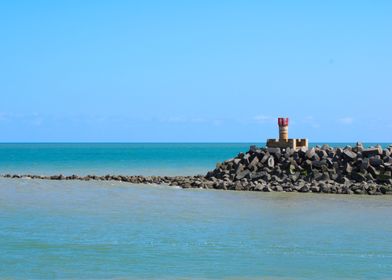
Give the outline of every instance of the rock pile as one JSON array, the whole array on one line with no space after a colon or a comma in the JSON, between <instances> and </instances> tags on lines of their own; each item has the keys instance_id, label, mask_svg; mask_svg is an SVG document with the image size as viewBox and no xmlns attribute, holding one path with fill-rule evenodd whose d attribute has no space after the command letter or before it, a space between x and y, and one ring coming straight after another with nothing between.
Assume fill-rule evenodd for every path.
<instances>
[{"instance_id":1,"label":"rock pile","mask_svg":"<svg viewBox=\"0 0 392 280\"><path fill-rule=\"evenodd\" d=\"M82 180L119 181L133 183L158 184L164 184L189 188L259 191L269 192L276 191L351 194L392 194L392 145L385 149L378 145L374 147L366 148L358 142L355 147L333 148L326 145L309 149L303 148L298 150L274 148L260 148L252 145L247 153L239 153L236 157L217 164L216 168L205 176L201 175L193 176L134 176L112 175L97 176L93 175L81 176L73 175L69 176L59 175L46 176L34 175L14 175L8 174L1 176L7 178L22 178L56 180Z\"/></svg>"},{"instance_id":2,"label":"rock pile","mask_svg":"<svg viewBox=\"0 0 392 280\"><path fill-rule=\"evenodd\" d=\"M133 176L117 175L105 175L101 176L93 175L80 176L76 175L65 176L61 174L57 175L42 175L22 174L24 175L16 174L6 174L4 175L0 175L0 177L14 179L30 179L53 180L73 180L88 181L92 180L99 181L117 181L130 183L137 184L166 184L170 185L181 186L185 188L195 187L199 187L201 181L205 180L204 175L190 176L147 176L137 175Z\"/></svg>"},{"instance_id":3,"label":"rock pile","mask_svg":"<svg viewBox=\"0 0 392 280\"><path fill-rule=\"evenodd\" d=\"M240 154L236 157L217 164L216 169L206 175L207 179L218 183L218 188L240 190L283 191L290 192L294 191L303 192L342 193L348 194L352 193L361 194L381 194L392 193L392 145L383 150L380 145L366 149L360 142L354 147L347 146L343 148L332 148L326 145L309 149L302 148L298 150L274 148L259 148L253 145L248 152Z\"/></svg>"}]
</instances>

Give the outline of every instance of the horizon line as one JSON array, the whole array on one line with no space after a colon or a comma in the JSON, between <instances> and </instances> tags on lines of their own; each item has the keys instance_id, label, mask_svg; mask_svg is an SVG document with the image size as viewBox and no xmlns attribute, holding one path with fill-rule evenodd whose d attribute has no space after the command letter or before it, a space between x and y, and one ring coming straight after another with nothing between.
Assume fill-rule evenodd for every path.
<instances>
[{"instance_id":1,"label":"horizon line","mask_svg":"<svg viewBox=\"0 0 392 280\"><path fill-rule=\"evenodd\" d=\"M40 141L34 142L36 141L30 142L19 141L11 142L0 142L0 146L2 144L266 144L266 142L251 142L253 141L240 142L232 141L234 142L205 141L207 142L202 141L198 142L190 141L182 141L184 142L176 141L143 141L145 142L139 141L132 141L128 142L122 141L73 141L66 142L58 141ZM318 141L313 141L309 144L354 144L358 142L364 143L375 144L392 144L392 142L386 142L380 141L382 142L366 141L326 141L322 142Z\"/></svg>"}]
</instances>

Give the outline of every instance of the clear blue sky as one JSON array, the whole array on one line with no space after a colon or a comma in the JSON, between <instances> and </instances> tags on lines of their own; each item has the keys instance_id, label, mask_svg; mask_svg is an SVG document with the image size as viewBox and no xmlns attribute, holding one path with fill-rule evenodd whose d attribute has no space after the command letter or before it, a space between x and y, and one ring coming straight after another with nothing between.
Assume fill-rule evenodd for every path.
<instances>
[{"instance_id":1,"label":"clear blue sky","mask_svg":"<svg viewBox=\"0 0 392 280\"><path fill-rule=\"evenodd\" d=\"M19 1L0 1L0 142L70 141L173 142L263 142L267 137L277 137L276 116L287 116L291 118L290 137L307 137L312 141L357 141L392 142L392 1L245 1Z\"/></svg>"}]
</instances>

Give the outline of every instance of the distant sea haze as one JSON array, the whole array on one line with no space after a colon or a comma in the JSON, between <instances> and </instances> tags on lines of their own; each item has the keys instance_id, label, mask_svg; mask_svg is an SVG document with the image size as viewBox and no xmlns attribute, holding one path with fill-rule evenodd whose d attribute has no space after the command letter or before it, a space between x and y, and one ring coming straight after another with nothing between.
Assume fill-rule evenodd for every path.
<instances>
[{"instance_id":1,"label":"distant sea haze","mask_svg":"<svg viewBox=\"0 0 392 280\"><path fill-rule=\"evenodd\" d=\"M70 175L86 175L90 174L99 175L113 174L134 175L169 175L167 176L204 174L215 168L216 163L235 157L238 153L248 151L250 146L256 144L264 147L264 143L149 143L109 143L105 144L99 143L68 143L16 144L8 143L0 145L0 174L26 174L49 175L59 174ZM331 146L338 146L355 145L355 143L327 143ZM321 145L324 143L311 143L311 146ZM375 145L375 143L364 143L368 146ZM390 143L380 143L385 147Z\"/></svg>"}]
</instances>

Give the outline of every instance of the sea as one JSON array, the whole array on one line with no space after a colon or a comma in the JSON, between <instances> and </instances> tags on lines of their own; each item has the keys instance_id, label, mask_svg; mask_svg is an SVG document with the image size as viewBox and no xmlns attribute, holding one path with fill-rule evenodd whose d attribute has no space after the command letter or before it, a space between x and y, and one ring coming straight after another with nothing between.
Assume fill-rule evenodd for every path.
<instances>
[{"instance_id":1,"label":"sea","mask_svg":"<svg viewBox=\"0 0 392 280\"><path fill-rule=\"evenodd\" d=\"M392 196L382 196L249 192L195 189L182 189L174 186L134 184L110 181L59 181L1 178L0 183L0 279L392 279ZM188 175L203 174L215 168L215 164L247 151L252 143L231 144L227 143L171 143L125 144L86 143L64 144L59 143L19 144L0 144L0 174L47 174L82 175L90 174L161 175ZM331 146L355 145L353 143L330 143Z\"/></svg>"}]
</instances>

